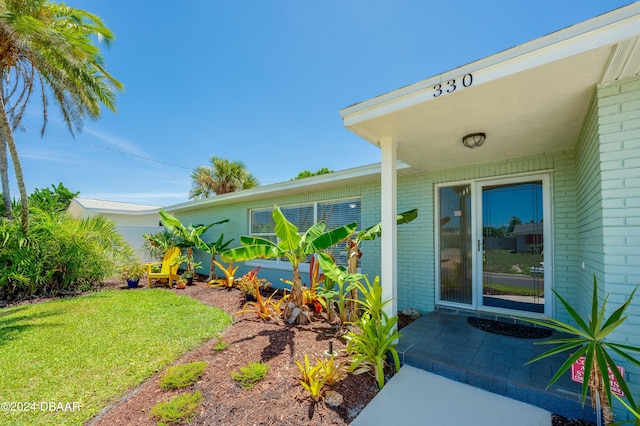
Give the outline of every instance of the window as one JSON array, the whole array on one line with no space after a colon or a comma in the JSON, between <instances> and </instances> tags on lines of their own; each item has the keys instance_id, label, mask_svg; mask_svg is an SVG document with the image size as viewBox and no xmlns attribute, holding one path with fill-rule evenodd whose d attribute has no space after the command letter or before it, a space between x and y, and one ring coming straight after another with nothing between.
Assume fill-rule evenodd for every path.
<instances>
[{"instance_id":1,"label":"window","mask_svg":"<svg viewBox=\"0 0 640 426\"><path fill-rule=\"evenodd\" d=\"M322 221L326 222L326 232L352 222L357 222L359 231L360 221L361 203L359 199L342 199L287 206L279 206L285 217L298 228L298 232L302 234L317 222ZM275 226L272 216L273 207L266 209L256 209L250 211L250 234L276 242L277 238L274 231ZM347 266L346 243L342 243L330 249L335 260L338 265ZM288 262L286 258L270 259L271 266L285 266Z\"/></svg>"}]
</instances>

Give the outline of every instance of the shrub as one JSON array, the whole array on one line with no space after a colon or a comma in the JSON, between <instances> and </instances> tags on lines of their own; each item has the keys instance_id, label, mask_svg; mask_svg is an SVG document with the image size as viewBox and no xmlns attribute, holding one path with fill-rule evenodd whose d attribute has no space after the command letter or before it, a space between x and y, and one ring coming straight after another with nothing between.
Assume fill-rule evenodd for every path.
<instances>
[{"instance_id":1,"label":"shrub","mask_svg":"<svg viewBox=\"0 0 640 426\"><path fill-rule=\"evenodd\" d=\"M187 393L179 395L166 402L160 402L153 407L150 416L161 422L175 423L191 419L193 416L202 399L202 395L200 391L197 391L193 393Z\"/></svg>"},{"instance_id":2,"label":"shrub","mask_svg":"<svg viewBox=\"0 0 640 426\"><path fill-rule=\"evenodd\" d=\"M118 232L113 222L101 216L80 220L74 220L65 213L46 211L34 207L29 214L29 226L27 234L22 231L19 221L15 220L0 219L0 298L9 301L36 295L51 295L79 290L87 290L116 273L119 265L130 261L133 251Z\"/></svg>"},{"instance_id":3,"label":"shrub","mask_svg":"<svg viewBox=\"0 0 640 426\"><path fill-rule=\"evenodd\" d=\"M163 390L175 389L189 386L197 382L201 377L204 370L207 366L206 361L199 361L190 363L169 367L164 375L159 379L159 385Z\"/></svg>"},{"instance_id":4,"label":"shrub","mask_svg":"<svg viewBox=\"0 0 640 426\"><path fill-rule=\"evenodd\" d=\"M251 389L254 385L265 377L270 368L271 367L261 362L253 362L244 367L240 367L239 371L231 373L233 380L238 381L244 389Z\"/></svg>"}]
</instances>

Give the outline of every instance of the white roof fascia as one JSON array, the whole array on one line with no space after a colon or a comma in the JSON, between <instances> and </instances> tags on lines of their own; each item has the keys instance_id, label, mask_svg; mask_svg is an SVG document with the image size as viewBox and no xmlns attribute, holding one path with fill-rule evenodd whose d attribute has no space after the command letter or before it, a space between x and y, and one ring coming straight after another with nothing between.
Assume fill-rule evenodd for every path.
<instances>
[{"instance_id":1,"label":"white roof fascia","mask_svg":"<svg viewBox=\"0 0 640 426\"><path fill-rule=\"evenodd\" d=\"M310 190L320 189L327 184L332 184L354 180L365 177L379 175L381 170L380 163L373 164L306 178L293 180L225 194L215 196L203 199L168 206L163 210L170 211L178 211L204 207L210 205L223 203L227 204L249 200L270 195L285 195L299 189L306 188ZM398 160L397 171L410 169L410 166Z\"/></svg>"},{"instance_id":2,"label":"white roof fascia","mask_svg":"<svg viewBox=\"0 0 640 426\"><path fill-rule=\"evenodd\" d=\"M438 99L434 94L434 86L442 83L445 90L447 81L456 79L459 83L464 75L472 74L473 82L470 88L564 58L618 42L637 35L640 27L640 1L632 4L515 47L444 73L340 110L345 127L421 103ZM458 83L457 92L466 89Z\"/></svg>"}]
</instances>

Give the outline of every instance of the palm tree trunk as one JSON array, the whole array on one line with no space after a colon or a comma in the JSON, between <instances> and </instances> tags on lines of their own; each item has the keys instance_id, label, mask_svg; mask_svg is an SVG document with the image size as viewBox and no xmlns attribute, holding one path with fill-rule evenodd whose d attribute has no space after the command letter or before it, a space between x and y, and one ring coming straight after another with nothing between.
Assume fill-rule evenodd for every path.
<instances>
[{"instance_id":1,"label":"palm tree trunk","mask_svg":"<svg viewBox=\"0 0 640 426\"><path fill-rule=\"evenodd\" d=\"M0 139L0 177L4 208L5 208L5 215L8 219L12 219L12 206L10 194L10 189L8 175L8 169L7 146L4 136L3 132Z\"/></svg>"},{"instance_id":2,"label":"palm tree trunk","mask_svg":"<svg viewBox=\"0 0 640 426\"><path fill-rule=\"evenodd\" d=\"M21 220L23 232L28 232L28 198L24 181L24 177L17 150L13 137L7 115L3 96L0 93L0 128L4 134L4 138L8 147L11 156L20 196L21 208Z\"/></svg>"},{"instance_id":3,"label":"palm tree trunk","mask_svg":"<svg viewBox=\"0 0 640 426\"><path fill-rule=\"evenodd\" d=\"M5 211L5 217L12 220L12 207L8 174L8 168L7 147L6 138L4 135L4 129L0 128L0 174L1 186ZM4 68L0 65L0 96L4 96L4 89L2 76Z\"/></svg>"}]
</instances>

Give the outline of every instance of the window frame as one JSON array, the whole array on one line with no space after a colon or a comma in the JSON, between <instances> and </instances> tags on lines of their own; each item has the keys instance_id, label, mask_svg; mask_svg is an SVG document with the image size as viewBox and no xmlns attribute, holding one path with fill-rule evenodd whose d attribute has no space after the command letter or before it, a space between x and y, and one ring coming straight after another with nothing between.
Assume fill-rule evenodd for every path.
<instances>
[{"instance_id":1,"label":"window frame","mask_svg":"<svg viewBox=\"0 0 640 426\"><path fill-rule=\"evenodd\" d=\"M313 209L313 220L312 225L318 223L318 204L357 202L360 204L360 210L359 217L357 221L358 225L356 232L360 231L360 224L362 213L362 204L361 197L346 197L342 198L330 199L298 203L289 204L277 206L283 211L290 208L311 206ZM256 259L246 262L246 265L253 267L261 267L267 269L283 270L292 271L291 264L287 261L280 258L275 259ZM277 237L275 232L252 232L253 226L253 212L273 212L274 207L262 207L260 208L252 208L248 210L248 226L249 236L270 239L269 237ZM308 273L310 264L307 262L301 262L299 265L299 271L302 273ZM298 230L303 234L306 230L302 231ZM342 224L345 225L351 222Z\"/></svg>"}]
</instances>

